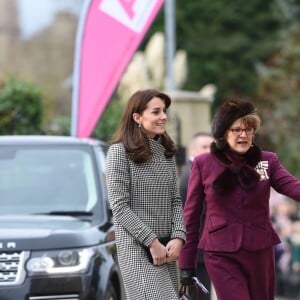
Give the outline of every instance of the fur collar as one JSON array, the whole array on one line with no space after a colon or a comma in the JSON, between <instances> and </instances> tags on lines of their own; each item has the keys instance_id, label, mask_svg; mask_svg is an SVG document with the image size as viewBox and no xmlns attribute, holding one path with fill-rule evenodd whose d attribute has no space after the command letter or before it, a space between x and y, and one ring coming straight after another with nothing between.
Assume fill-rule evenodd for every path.
<instances>
[{"instance_id":1,"label":"fur collar","mask_svg":"<svg viewBox=\"0 0 300 300\"><path fill-rule=\"evenodd\" d=\"M213 183L213 188L219 193L230 193L238 183L244 190L249 190L256 186L260 179L259 175L254 168L261 159L261 151L259 147L253 144L249 150L243 155L238 154L230 150L228 145L221 148L217 147L216 143L212 143L211 148L211 154L224 165L227 166L223 173L218 176Z\"/></svg>"}]
</instances>

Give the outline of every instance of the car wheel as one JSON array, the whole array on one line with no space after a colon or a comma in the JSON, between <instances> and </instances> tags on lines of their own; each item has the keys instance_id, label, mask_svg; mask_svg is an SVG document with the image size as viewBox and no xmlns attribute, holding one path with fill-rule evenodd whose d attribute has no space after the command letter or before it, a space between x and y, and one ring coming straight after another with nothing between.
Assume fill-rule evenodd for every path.
<instances>
[{"instance_id":1,"label":"car wheel","mask_svg":"<svg viewBox=\"0 0 300 300\"><path fill-rule=\"evenodd\" d=\"M113 285L111 284L113 283L109 283L107 289L105 297L105 300L118 300L117 293Z\"/></svg>"}]
</instances>

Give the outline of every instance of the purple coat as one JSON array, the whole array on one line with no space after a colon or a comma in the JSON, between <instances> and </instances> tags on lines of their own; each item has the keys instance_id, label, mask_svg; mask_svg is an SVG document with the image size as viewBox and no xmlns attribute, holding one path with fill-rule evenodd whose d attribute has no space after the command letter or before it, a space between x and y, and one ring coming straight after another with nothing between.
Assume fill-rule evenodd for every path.
<instances>
[{"instance_id":1,"label":"purple coat","mask_svg":"<svg viewBox=\"0 0 300 300\"><path fill-rule=\"evenodd\" d=\"M289 173L280 163L276 154L274 153L262 151L262 158L255 168L260 175L260 180L257 186L250 191L246 191L237 185L231 193L224 195L217 194L212 187L212 182L224 171L225 167L220 161L210 154L204 154L199 156L193 161L186 202L184 210L184 220L187 232L187 241L181 251L179 259L179 267L182 269L190 269L195 267L198 247L208 251L234 252L240 249L245 249L251 251L268 248L281 242L272 226L269 209L270 188L272 187L278 192L296 200L300 202L300 181ZM200 215L205 204L206 208L206 218L203 233L199 241Z\"/></svg>"}]
</instances>

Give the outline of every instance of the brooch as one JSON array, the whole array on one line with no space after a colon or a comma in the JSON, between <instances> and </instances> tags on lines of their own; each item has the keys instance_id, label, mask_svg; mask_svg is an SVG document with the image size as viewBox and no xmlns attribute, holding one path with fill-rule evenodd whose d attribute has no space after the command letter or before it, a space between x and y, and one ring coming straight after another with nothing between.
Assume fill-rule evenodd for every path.
<instances>
[{"instance_id":1,"label":"brooch","mask_svg":"<svg viewBox=\"0 0 300 300\"><path fill-rule=\"evenodd\" d=\"M260 161L255 168L256 172L258 173L260 177L260 181L266 180L269 179L268 172L267 174L268 166L268 161Z\"/></svg>"}]
</instances>

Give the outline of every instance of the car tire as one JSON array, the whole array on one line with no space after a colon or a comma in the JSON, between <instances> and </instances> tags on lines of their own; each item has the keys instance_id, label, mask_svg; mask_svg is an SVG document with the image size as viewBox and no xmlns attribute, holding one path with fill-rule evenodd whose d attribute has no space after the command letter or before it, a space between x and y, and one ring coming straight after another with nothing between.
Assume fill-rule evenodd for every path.
<instances>
[{"instance_id":1,"label":"car tire","mask_svg":"<svg viewBox=\"0 0 300 300\"><path fill-rule=\"evenodd\" d=\"M114 287L112 283L109 283L107 289L105 296L105 300L118 300L116 289Z\"/></svg>"}]
</instances>

